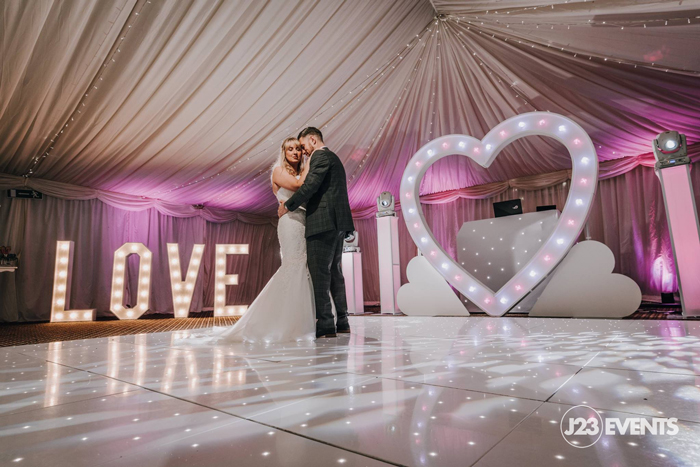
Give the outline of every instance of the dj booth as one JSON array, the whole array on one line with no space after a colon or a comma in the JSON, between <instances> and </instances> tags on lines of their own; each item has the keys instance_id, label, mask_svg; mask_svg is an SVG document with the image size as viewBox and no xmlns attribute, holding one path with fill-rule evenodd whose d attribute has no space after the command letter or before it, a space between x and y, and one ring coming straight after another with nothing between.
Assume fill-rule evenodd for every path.
<instances>
[{"instance_id":1,"label":"dj booth","mask_svg":"<svg viewBox=\"0 0 700 467\"><path fill-rule=\"evenodd\" d=\"M497 291L513 277L517 271L531 259L555 229L560 213L556 210L547 210L539 212L520 214L468 222L464 223L457 236L458 261L468 272L493 291Z\"/></svg>"}]
</instances>

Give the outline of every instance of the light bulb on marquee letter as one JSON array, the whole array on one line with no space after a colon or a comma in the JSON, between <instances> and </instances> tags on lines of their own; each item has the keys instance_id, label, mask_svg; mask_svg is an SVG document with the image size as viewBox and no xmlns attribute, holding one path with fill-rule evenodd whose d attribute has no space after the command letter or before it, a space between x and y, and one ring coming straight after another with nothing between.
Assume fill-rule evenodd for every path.
<instances>
[{"instance_id":1,"label":"light bulb on marquee letter","mask_svg":"<svg viewBox=\"0 0 700 467\"><path fill-rule=\"evenodd\" d=\"M148 310L149 297L150 291L150 279L152 259L152 252L142 243L126 243L115 251L114 259L110 308L113 313L120 319L137 319ZM137 254L140 259L138 281L138 287L136 297L136 303L133 308L126 308L123 304L126 260L130 254Z\"/></svg>"},{"instance_id":2,"label":"light bulb on marquee letter","mask_svg":"<svg viewBox=\"0 0 700 467\"><path fill-rule=\"evenodd\" d=\"M58 241L57 244L53 291L51 310L51 322L72 321L91 321L95 319L96 309L76 310L72 310L66 309L69 307L73 261L73 241Z\"/></svg>"},{"instance_id":3,"label":"light bulb on marquee letter","mask_svg":"<svg viewBox=\"0 0 700 467\"><path fill-rule=\"evenodd\" d=\"M226 285L238 285L238 274L226 274L226 257L230 254L248 254L249 250L247 244L223 244L221 245L216 245L215 266L215 297L214 316L225 316L242 315L246 310L248 306L227 306L225 302L226 300Z\"/></svg>"},{"instance_id":4,"label":"light bulb on marquee letter","mask_svg":"<svg viewBox=\"0 0 700 467\"><path fill-rule=\"evenodd\" d=\"M188 315L195 285L198 277L205 245L199 244L195 244L192 251L190 260L184 282L181 279L181 270L178 244L173 244L167 243L169 263L172 295L175 314L176 317L187 317Z\"/></svg>"}]
</instances>

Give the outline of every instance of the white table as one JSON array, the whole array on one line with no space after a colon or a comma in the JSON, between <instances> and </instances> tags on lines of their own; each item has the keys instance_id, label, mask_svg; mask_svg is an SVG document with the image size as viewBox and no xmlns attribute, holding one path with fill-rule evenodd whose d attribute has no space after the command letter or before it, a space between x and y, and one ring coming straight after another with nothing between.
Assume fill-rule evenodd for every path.
<instances>
[{"instance_id":1,"label":"white table","mask_svg":"<svg viewBox=\"0 0 700 467\"><path fill-rule=\"evenodd\" d=\"M6 284L1 284L0 291L0 323L5 322L16 322L18 319L18 313L16 299L16 295L15 276L13 275L5 280ZM18 267L0 266L0 273L14 273Z\"/></svg>"},{"instance_id":2,"label":"white table","mask_svg":"<svg viewBox=\"0 0 700 467\"><path fill-rule=\"evenodd\" d=\"M364 314L363 280L362 271L362 256L361 252L343 252L342 257L342 268L345 282L348 313L353 315L360 314Z\"/></svg>"},{"instance_id":3,"label":"white table","mask_svg":"<svg viewBox=\"0 0 700 467\"><path fill-rule=\"evenodd\" d=\"M509 281L520 268L530 260L556 227L560 212L555 210L551 210L468 222L464 223L457 236L458 260L464 269L495 292Z\"/></svg>"}]
</instances>

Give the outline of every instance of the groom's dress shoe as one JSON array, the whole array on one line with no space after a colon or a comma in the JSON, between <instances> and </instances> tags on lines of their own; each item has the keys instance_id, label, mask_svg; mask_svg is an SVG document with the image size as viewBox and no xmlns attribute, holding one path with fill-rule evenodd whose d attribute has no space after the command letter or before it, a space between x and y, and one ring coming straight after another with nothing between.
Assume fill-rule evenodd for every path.
<instances>
[{"instance_id":1,"label":"groom's dress shoe","mask_svg":"<svg viewBox=\"0 0 700 467\"><path fill-rule=\"evenodd\" d=\"M346 328L348 329L339 329L338 328L337 333L344 333L350 334L351 332L350 328Z\"/></svg>"},{"instance_id":2,"label":"groom's dress shoe","mask_svg":"<svg viewBox=\"0 0 700 467\"><path fill-rule=\"evenodd\" d=\"M333 338L337 337L337 334L335 333L328 333L324 334L317 336L317 338Z\"/></svg>"}]
</instances>

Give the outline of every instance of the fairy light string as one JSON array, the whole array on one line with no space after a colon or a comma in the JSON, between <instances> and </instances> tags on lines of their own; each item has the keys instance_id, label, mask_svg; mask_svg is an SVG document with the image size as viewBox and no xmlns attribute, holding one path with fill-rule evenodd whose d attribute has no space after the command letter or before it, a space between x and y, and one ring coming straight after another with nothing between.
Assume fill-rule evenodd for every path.
<instances>
[{"instance_id":1,"label":"fairy light string","mask_svg":"<svg viewBox=\"0 0 700 467\"><path fill-rule=\"evenodd\" d=\"M461 14L457 13L446 16L450 21L465 22L482 34L497 36L503 40L517 40L539 48L554 48L566 53L579 60L591 60L595 59L605 62L614 62L635 67L643 66L669 72L698 75L700 71L663 65L652 62L638 61L620 58L610 55L592 53L581 50L574 50L567 44L562 44L554 42L544 42L543 38L529 36L526 31L534 29L562 29L571 30L571 27L598 27L616 29L621 32L632 29L642 29L673 26L683 26L700 23L700 16L671 16L664 18L655 18L622 20L618 19L582 19L578 21L544 20L540 17L521 17L516 19L518 13L529 11L552 11L556 6L558 11L575 12L574 6L581 3L571 3L567 2L530 7L499 10L487 10L483 13Z\"/></svg>"},{"instance_id":2,"label":"fairy light string","mask_svg":"<svg viewBox=\"0 0 700 467\"><path fill-rule=\"evenodd\" d=\"M413 68L404 83L402 90L397 98L393 107L382 125L372 139L362 159L352 172L349 179L352 183L362 172L361 168L365 166L369 158L373 153L373 149L379 144L386 128L394 115L397 112L399 105L405 104L407 95L412 86L416 83L416 77L419 71L423 58L426 58L426 48L430 40L435 37L439 28L439 21L436 20L433 22L434 28L429 27L424 31L428 37L425 41L419 39L422 43L423 50L419 51L419 55Z\"/></svg>"},{"instance_id":3,"label":"fairy light string","mask_svg":"<svg viewBox=\"0 0 700 467\"><path fill-rule=\"evenodd\" d=\"M33 157L29 167L23 176L28 179L35 173L43 160L52 155L56 144L64 133L69 128L74 126L79 122L79 118L86 109L91 95L100 89L104 74L117 62L117 58L120 53L124 42L133 28L138 22L145 7L153 2L149 0L139 0L134 6L127 20L124 24L117 40L113 46L94 77L81 97L68 118L50 138L46 147L43 148L40 155Z\"/></svg>"},{"instance_id":4,"label":"fairy light string","mask_svg":"<svg viewBox=\"0 0 700 467\"><path fill-rule=\"evenodd\" d=\"M377 85L389 76L391 71L395 69L416 46L423 42L424 36L430 32L430 27L433 23L432 19L430 24L424 28L422 32L418 34L398 53L382 66L378 68L362 82L348 93L341 99L321 109L303 123L295 128L292 132L296 133L306 126L313 125L324 129L335 120L359 103L370 88ZM269 152L272 148L276 148L278 144L277 140L289 135L289 127L274 138L270 137L270 144L264 148L246 157L245 162L261 154L265 154L265 164L252 178L245 181L240 181L225 190L210 201L216 202L227 196L230 192L250 185L262 176L269 172ZM167 194L182 188L188 187L219 176L226 172L234 169L244 159L240 159L227 168L210 176L203 176L184 184L180 185L169 190L155 193L154 197L160 194ZM368 150L372 147L391 117L391 113L369 145ZM319 118L337 107L341 108L320 124L316 123ZM349 101L345 101L351 94L356 94ZM360 165L365 165L362 161Z\"/></svg>"}]
</instances>

